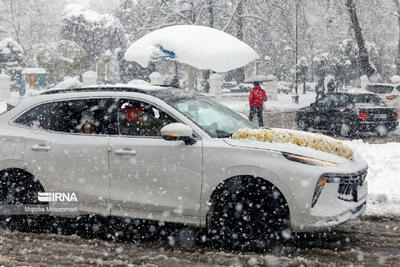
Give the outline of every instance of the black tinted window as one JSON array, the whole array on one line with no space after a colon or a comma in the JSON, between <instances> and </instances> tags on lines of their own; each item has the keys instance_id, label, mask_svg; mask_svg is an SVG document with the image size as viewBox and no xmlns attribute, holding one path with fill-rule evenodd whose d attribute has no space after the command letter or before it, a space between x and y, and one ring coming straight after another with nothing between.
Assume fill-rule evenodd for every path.
<instances>
[{"instance_id":1,"label":"black tinted window","mask_svg":"<svg viewBox=\"0 0 400 267\"><path fill-rule=\"evenodd\" d=\"M57 104L55 103L47 103L35 107L27 111L20 116L15 120L15 123L30 127L39 128L47 130L49 129L50 121L50 119Z\"/></svg>"},{"instance_id":2,"label":"black tinted window","mask_svg":"<svg viewBox=\"0 0 400 267\"><path fill-rule=\"evenodd\" d=\"M96 134L116 134L116 128L111 124L113 111L117 108L116 100L110 99L89 99L87 100L72 100L59 102L51 118L50 129L54 131L69 133Z\"/></svg>"},{"instance_id":3,"label":"black tinted window","mask_svg":"<svg viewBox=\"0 0 400 267\"><path fill-rule=\"evenodd\" d=\"M333 100L334 97L329 95L323 98L318 100L317 102L316 100L316 104L318 107L322 107L324 108L328 107L332 104Z\"/></svg>"},{"instance_id":4,"label":"black tinted window","mask_svg":"<svg viewBox=\"0 0 400 267\"><path fill-rule=\"evenodd\" d=\"M141 136L160 136L161 128L168 124L173 123L177 121L165 112L154 106L150 104L144 102L131 100L120 100L118 111L118 117L119 133L120 135Z\"/></svg>"},{"instance_id":5,"label":"black tinted window","mask_svg":"<svg viewBox=\"0 0 400 267\"><path fill-rule=\"evenodd\" d=\"M386 105L378 96L371 94L358 94L360 95L355 95L353 98L353 102L356 104L364 104L382 106L386 106Z\"/></svg>"},{"instance_id":6,"label":"black tinted window","mask_svg":"<svg viewBox=\"0 0 400 267\"><path fill-rule=\"evenodd\" d=\"M16 119L16 123L31 127L36 127L41 129L67 133L98 134L117 134L118 130L117 125L113 125L111 122L113 121L112 117L117 107L117 100L111 99L87 99L83 100L72 100L49 103L40 105L31 109Z\"/></svg>"},{"instance_id":7,"label":"black tinted window","mask_svg":"<svg viewBox=\"0 0 400 267\"><path fill-rule=\"evenodd\" d=\"M344 94L337 94L339 95L335 95L333 100L333 104L338 107L343 107L348 105L349 103L349 96Z\"/></svg>"}]
</instances>

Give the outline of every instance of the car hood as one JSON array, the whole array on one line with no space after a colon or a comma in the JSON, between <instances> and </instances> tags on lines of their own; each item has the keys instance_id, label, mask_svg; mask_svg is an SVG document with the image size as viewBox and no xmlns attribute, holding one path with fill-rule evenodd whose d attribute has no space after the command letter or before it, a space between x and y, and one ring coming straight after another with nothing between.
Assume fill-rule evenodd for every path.
<instances>
[{"instance_id":1,"label":"car hood","mask_svg":"<svg viewBox=\"0 0 400 267\"><path fill-rule=\"evenodd\" d=\"M231 146L238 147L253 149L258 149L290 153L327 161L332 162L339 164L347 164L353 162L353 161L335 154L325 152L317 150L312 148L304 147L288 143L274 143L255 141L248 140L244 139L242 140L228 139L224 139L225 142ZM355 159L357 159L358 155L355 155Z\"/></svg>"}]
</instances>

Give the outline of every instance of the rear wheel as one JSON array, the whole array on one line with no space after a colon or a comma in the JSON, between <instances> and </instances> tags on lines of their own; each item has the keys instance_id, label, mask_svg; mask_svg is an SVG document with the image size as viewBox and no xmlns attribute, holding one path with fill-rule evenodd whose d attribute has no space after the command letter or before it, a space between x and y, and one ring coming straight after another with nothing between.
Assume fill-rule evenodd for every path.
<instances>
[{"instance_id":1,"label":"rear wheel","mask_svg":"<svg viewBox=\"0 0 400 267\"><path fill-rule=\"evenodd\" d=\"M382 125L380 126L378 126L375 131L376 131L377 135L382 138L387 137L389 133L389 129L386 126Z\"/></svg>"},{"instance_id":2,"label":"rear wheel","mask_svg":"<svg viewBox=\"0 0 400 267\"><path fill-rule=\"evenodd\" d=\"M309 127L307 123L304 119L298 119L297 121L297 125L300 130L304 131L308 131Z\"/></svg>"},{"instance_id":3,"label":"rear wheel","mask_svg":"<svg viewBox=\"0 0 400 267\"><path fill-rule=\"evenodd\" d=\"M278 189L261 178L247 177L236 177L221 185L217 190L212 200L212 206L210 211L208 220L209 228L209 233L212 243L219 246L228 245L235 249L264 249L279 241L284 237L290 237L289 222L289 210L286 201L281 193Z\"/></svg>"},{"instance_id":4,"label":"rear wheel","mask_svg":"<svg viewBox=\"0 0 400 267\"><path fill-rule=\"evenodd\" d=\"M340 135L344 137L352 137L354 133L352 128L350 124L346 123L342 123L340 126Z\"/></svg>"}]
</instances>

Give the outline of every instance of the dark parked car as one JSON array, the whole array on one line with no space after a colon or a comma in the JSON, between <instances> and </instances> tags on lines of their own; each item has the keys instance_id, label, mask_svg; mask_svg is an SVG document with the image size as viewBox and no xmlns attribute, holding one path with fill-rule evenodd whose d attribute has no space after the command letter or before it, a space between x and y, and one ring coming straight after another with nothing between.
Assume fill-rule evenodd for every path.
<instances>
[{"instance_id":1,"label":"dark parked car","mask_svg":"<svg viewBox=\"0 0 400 267\"><path fill-rule=\"evenodd\" d=\"M296 123L300 129L305 130L311 128L332 131L339 133L344 136L351 136L363 132L375 132L380 136L386 136L390 131L395 130L398 125L397 119L398 115L396 110L387 106L376 94L370 93L342 93L337 92L326 95L309 106L299 109L296 114Z\"/></svg>"}]
</instances>

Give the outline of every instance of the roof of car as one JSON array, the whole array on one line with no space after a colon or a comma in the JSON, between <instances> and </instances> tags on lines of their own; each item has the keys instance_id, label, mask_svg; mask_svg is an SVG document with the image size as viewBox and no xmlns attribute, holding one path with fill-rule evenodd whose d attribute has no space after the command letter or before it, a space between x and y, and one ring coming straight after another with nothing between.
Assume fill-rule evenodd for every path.
<instances>
[{"instance_id":1,"label":"roof of car","mask_svg":"<svg viewBox=\"0 0 400 267\"><path fill-rule=\"evenodd\" d=\"M399 85L398 83L393 84L395 83L369 83L365 86L389 86L393 87Z\"/></svg>"},{"instance_id":2,"label":"roof of car","mask_svg":"<svg viewBox=\"0 0 400 267\"><path fill-rule=\"evenodd\" d=\"M171 87L153 86L138 86L126 85L105 85L91 86L76 88L56 89L52 89L42 92L39 96L51 95L60 94L81 94L87 95L92 92L101 93L107 93L111 92L120 93L140 93L149 95L160 99L166 102L174 101L182 99L191 98L202 95L194 91L188 91L188 90Z\"/></svg>"},{"instance_id":3,"label":"roof of car","mask_svg":"<svg viewBox=\"0 0 400 267\"><path fill-rule=\"evenodd\" d=\"M330 94L347 94L351 95L364 94L368 94L375 95L375 93L367 91L357 90L352 90L348 91L337 92L327 93Z\"/></svg>"},{"instance_id":4,"label":"roof of car","mask_svg":"<svg viewBox=\"0 0 400 267\"><path fill-rule=\"evenodd\" d=\"M147 94L151 94L151 92L169 89L171 89L167 87L157 86L136 86L121 84L115 85L96 85L83 87L71 88L56 88L47 90L41 93L41 95L53 94L64 93L69 93L90 92L97 92L101 91L114 92L135 92Z\"/></svg>"}]
</instances>

